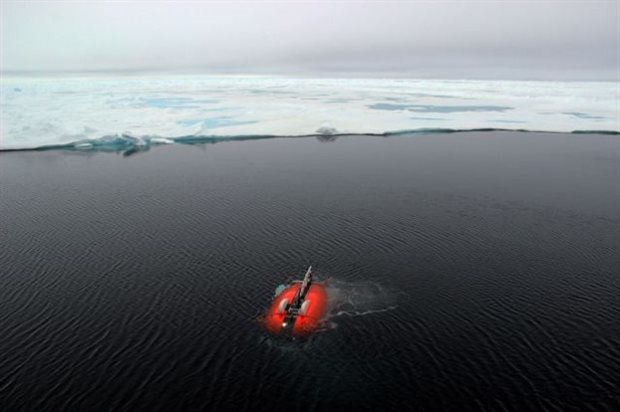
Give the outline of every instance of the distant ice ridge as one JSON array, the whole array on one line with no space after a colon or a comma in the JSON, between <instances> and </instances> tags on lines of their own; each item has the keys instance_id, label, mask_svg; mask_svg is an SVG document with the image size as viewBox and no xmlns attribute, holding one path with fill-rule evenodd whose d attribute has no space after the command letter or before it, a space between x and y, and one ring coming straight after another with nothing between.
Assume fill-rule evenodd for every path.
<instances>
[{"instance_id":1,"label":"distant ice ridge","mask_svg":"<svg viewBox=\"0 0 620 412\"><path fill-rule=\"evenodd\" d=\"M319 135L328 137L340 134L380 134L410 130L454 130L496 128L565 132L579 130L620 131L620 84L609 82L471 81L467 80L361 79L321 79L260 76L163 76L147 78L127 77L34 78L3 77L1 83L0 149L8 149L65 146L86 150L119 147L143 148L156 144L237 137Z\"/></svg>"}]
</instances>

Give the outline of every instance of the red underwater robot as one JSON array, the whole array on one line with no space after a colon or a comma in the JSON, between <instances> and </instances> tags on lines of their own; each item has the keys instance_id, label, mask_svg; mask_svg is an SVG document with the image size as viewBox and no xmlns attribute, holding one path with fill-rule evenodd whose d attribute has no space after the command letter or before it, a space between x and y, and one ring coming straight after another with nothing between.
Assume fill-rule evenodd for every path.
<instances>
[{"instance_id":1,"label":"red underwater robot","mask_svg":"<svg viewBox=\"0 0 620 412\"><path fill-rule=\"evenodd\" d=\"M283 335L295 338L302 338L307 337L318 329L327 309L327 295L324 285L319 282L313 282L312 273L310 265L302 281L293 281L289 286L281 285L276 291L276 295L264 318L265 327L271 333L277 335Z\"/></svg>"}]
</instances>

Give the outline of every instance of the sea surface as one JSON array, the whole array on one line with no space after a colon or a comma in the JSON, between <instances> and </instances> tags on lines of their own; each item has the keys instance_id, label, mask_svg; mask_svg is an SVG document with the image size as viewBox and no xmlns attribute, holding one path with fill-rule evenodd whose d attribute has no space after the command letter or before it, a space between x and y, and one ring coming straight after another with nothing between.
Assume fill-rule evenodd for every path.
<instances>
[{"instance_id":1,"label":"sea surface","mask_svg":"<svg viewBox=\"0 0 620 412\"><path fill-rule=\"evenodd\" d=\"M128 156L112 153L49 150L0 153L0 411L347 410L563 410L619 410L620 399L620 138L613 135L509 132L468 132L378 136L322 136L160 146ZM325 328L305 341L287 341L269 336L257 320L268 306L278 285L301 275L311 263L320 279L328 280L331 300Z\"/></svg>"},{"instance_id":2,"label":"sea surface","mask_svg":"<svg viewBox=\"0 0 620 412\"><path fill-rule=\"evenodd\" d=\"M581 82L351 78L317 78L273 76L197 75L86 76L26 77L4 75L0 81L0 103L2 118L0 122L0 150L62 147L81 150L113 149L119 146L142 146L209 139L272 136L358 134L391 134L415 131L446 131L480 129L504 129L555 132L600 131L620 133L620 84L616 82Z\"/></svg>"}]
</instances>

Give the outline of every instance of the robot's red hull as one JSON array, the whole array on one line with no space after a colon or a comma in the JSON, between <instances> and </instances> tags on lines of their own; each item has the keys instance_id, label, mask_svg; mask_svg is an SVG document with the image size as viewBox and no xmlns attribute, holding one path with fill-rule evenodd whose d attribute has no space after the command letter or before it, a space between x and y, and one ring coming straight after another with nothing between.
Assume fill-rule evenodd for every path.
<instances>
[{"instance_id":1,"label":"robot's red hull","mask_svg":"<svg viewBox=\"0 0 620 412\"><path fill-rule=\"evenodd\" d=\"M287 333L294 337L307 337L318 329L327 309L327 294L323 285L316 283L311 285L305 295L304 304L306 305L305 310L296 316L292 326L284 324L287 314L281 310L287 302L291 302L302 285L299 283L295 283L285 288L274 300L266 314L264 321L266 329L273 334Z\"/></svg>"}]
</instances>

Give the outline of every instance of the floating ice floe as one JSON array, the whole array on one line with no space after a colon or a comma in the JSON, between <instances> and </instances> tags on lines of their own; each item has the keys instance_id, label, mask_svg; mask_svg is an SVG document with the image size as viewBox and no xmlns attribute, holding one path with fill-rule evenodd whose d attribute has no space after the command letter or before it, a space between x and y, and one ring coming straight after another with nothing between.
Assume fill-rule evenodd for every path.
<instances>
[{"instance_id":1,"label":"floating ice floe","mask_svg":"<svg viewBox=\"0 0 620 412\"><path fill-rule=\"evenodd\" d=\"M620 85L612 82L572 82L382 79L334 79L292 78L269 76L180 76L105 78L28 78L3 76L0 101L2 113L0 149L28 149L71 145L75 149L141 148L153 145L206 140L279 136L359 134L388 134L401 131L491 129L501 125L526 130L561 132L586 131L620 132Z\"/></svg>"}]
</instances>

